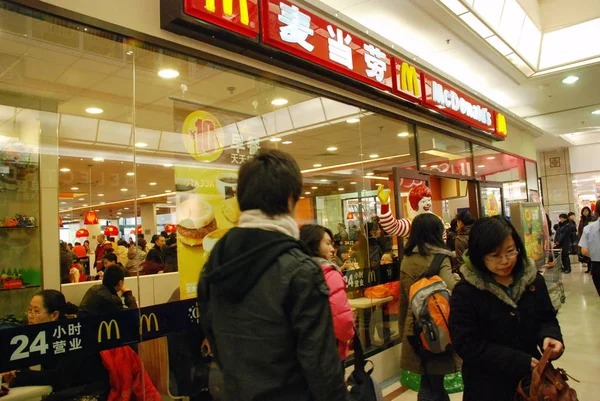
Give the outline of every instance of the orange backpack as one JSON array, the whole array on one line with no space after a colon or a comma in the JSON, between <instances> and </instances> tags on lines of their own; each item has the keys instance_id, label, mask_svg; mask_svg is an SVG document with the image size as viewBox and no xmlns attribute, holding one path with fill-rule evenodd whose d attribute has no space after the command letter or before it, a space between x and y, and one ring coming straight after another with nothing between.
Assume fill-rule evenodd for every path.
<instances>
[{"instance_id":1,"label":"orange backpack","mask_svg":"<svg viewBox=\"0 0 600 401\"><path fill-rule=\"evenodd\" d=\"M411 342L413 346L420 347L422 350L437 354L447 351L451 345L451 341L448 324L448 320L450 312L450 307L449 303L450 293L445 283L439 276L441 265L447 255L436 254L427 272L420 277L410 288L409 293L409 302L414 318L414 336Z\"/></svg>"}]
</instances>

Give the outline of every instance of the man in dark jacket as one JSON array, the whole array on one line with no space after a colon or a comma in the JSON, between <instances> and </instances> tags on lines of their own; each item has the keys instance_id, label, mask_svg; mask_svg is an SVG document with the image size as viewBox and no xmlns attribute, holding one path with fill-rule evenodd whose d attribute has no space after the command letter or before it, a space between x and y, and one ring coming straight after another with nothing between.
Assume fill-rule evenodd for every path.
<instances>
[{"instance_id":1,"label":"man in dark jacket","mask_svg":"<svg viewBox=\"0 0 600 401\"><path fill-rule=\"evenodd\" d=\"M300 249L298 224L292 218L301 192L302 178L298 165L289 154L275 150L266 150L242 166L239 172L237 195L241 212L238 228L231 229L216 245L203 269L198 287L198 294L203 326L212 350L223 373L225 399L229 401L286 401L335 401L347 399L347 393L333 329L332 317L328 299L329 291L320 267Z\"/></svg>"},{"instance_id":2,"label":"man in dark jacket","mask_svg":"<svg viewBox=\"0 0 600 401\"><path fill-rule=\"evenodd\" d=\"M469 211L465 211L458 214L456 218L457 220L457 234L455 242L455 249L457 262L459 266L463 264L463 260L462 258L464 253L468 248L470 232L475 220Z\"/></svg>"},{"instance_id":3,"label":"man in dark jacket","mask_svg":"<svg viewBox=\"0 0 600 401\"><path fill-rule=\"evenodd\" d=\"M570 254L569 254L572 237L576 231L576 227L568 220L568 215L563 213L559 215L560 223L554 240L555 242L555 247L561 249L562 271L566 274L572 273L571 272Z\"/></svg>"},{"instance_id":4,"label":"man in dark jacket","mask_svg":"<svg viewBox=\"0 0 600 401\"><path fill-rule=\"evenodd\" d=\"M137 308L137 302L130 289L124 286L124 274L121 268L117 266L112 266L105 269L102 284L91 287L85 294L81 303L78 315L81 317L92 315L100 315L123 310L126 308ZM118 293L121 292L122 296L125 300L125 306Z\"/></svg>"},{"instance_id":5,"label":"man in dark jacket","mask_svg":"<svg viewBox=\"0 0 600 401\"><path fill-rule=\"evenodd\" d=\"M147 274L155 274L160 271L164 270L165 264L165 255L163 249L165 245L165 237L159 236L155 239L154 246L148 253L146 259L146 264L143 271Z\"/></svg>"}]
</instances>

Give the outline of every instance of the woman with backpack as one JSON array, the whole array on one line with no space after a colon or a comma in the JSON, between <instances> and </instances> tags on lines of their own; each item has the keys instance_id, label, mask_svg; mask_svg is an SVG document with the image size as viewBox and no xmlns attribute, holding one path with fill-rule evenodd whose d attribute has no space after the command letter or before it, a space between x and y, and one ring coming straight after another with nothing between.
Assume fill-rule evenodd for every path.
<instances>
[{"instance_id":1,"label":"woman with backpack","mask_svg":"<svg viewBox=\"0 0 600 401\"><path fill-rule=\"evenodd\" d=\"M431 213L424 213L419 215L413 220L411 229L401 266L400 283L400 333L402 340L402 347L400 364L402 369L422 376L418 397L418 401L449 401L449 396L444 387L444 375L457 372L460 368L460 361L453 351L449 351L428 355L422 360L420 347L415 346L414 319L410 303L410 292L411 286L421 279L425 273L429 271L434 260L441 260L437 274L451 291L457 281L452 273L451 260L453 253L446 248L443 239L444 226L440 218ZM443 260L439 257L435 255L444 255Z\"/></svg>"},{"instance_id":2,"label":"woman with backpack","mask_svg":"<svg viewBox=\"0 0 600 401\"><path fill-rule=\"evenodd\" d=\"M533 261L527 258L525 247L514 227L501 216L484 218L474 223L471 231L468 250L463 258L465 263L461 269L463 279L454 289L450 302L450 334L456 351L463 361L462 371L464 384L463 401L513 401L520 380L529 375L541 358L538 346L552 349L552 360L560 357L564 349L561 331L543 277L539 274Z\"/></svg>"}]
</instances>

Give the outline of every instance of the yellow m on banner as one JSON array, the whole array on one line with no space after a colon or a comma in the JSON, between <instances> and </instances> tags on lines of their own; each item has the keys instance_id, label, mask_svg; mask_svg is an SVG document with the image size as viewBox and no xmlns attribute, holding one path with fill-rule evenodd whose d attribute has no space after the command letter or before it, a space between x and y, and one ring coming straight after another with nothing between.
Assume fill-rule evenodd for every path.
<instances>
[{"instance_id":1,"label":"yellow m on banner","mask_svg":"<svg viewBox=\"0 0 600 401\"><path fill-rule=\"evenodd\" d=\"M506 120L504 115L500 113L496 113L496 132L500 135L504 137L506 137L508 132L507 131L507 127Z\"/></svg>"},{"instance_id":2,"label":"yellow m on banner","mask_svg":"<svg viewBox=\"0 0 600 401\"><path fill-rule=\"evenodd\" d=\"M249 17L248 4L247 0L238 0L240 10L239 14L241 23L248 26L250 22ZM222 2L223 12L225 16L233 16L233 0L221 0ZM216 0L207 0L205 5L206 10L213 13L216 12Z\"/></svg>"},{"instance_id":3,"label":"yellow m on banner","mask_svg":"<svg viewBox=\"0 0 600 401\"><path fill-rule=\"evenodd\" d=\"M402 62L401 71L401 84L400 86L402 91L408 92L412 93L415 97L420 98L421 94L420 78L414 66L412 66L406 62Z\"/></svg>"},{"instance_id":4,"label":"yellow m on banner","mask_svg":"<svg viewBox=\"0 0 600 401\"><path fill-rule=\"evenodd\" d=\"M140 318L140 325L139 330L140 336L144 332L143 328L145 323L146 328L145 332L157 331L158 332L159 331L159 327L158 320L154 312L149 315L143 314ZM153 325L154 326L154 330L152 330ZM151 324L154 323L154 325Z\"/></svg>"},{"instance_id":5,"label":"yellow m on banner","mask_svg":"<svg viewBox=\"0 0 600 401\"><path fill-rule=\"evenodd\" d=\"M98 330L97 339L98 343L102 343L103 339L102 333L105 332L106 334L106 339L111 340L112 336L113 326L115 330L115 336L117 340L121 338L119 326L117 322L114 319L109 322L103 321L100 325Z\"/></svg>"}]
</instances>

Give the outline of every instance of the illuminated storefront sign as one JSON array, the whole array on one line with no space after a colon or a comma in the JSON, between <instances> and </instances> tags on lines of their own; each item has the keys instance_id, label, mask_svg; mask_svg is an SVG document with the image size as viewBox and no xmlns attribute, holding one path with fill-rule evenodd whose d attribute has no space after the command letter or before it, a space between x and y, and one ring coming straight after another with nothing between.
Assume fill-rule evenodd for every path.
<instances>
[{"instance_id":1,"label":"illuminated storefront sign","mask_svg":"<svg viewBox=\"0 0 600 401\"><path fill-rule=\"evenodd\" d=\"M184 0L184 12L189 15L233 31L252 38L257 38L259 30L258 0Z\"/></svg>"},{"instance_id":2,"label":"illuminated storefront sign","mask_svg":"<svg viewBox=\"0 0 600 401\"><path fill-rule=\"evenodd\" d=\"M412 101L420 102L422 97L422 93L421 72L419 71L412 65L407 62L394 57L393 62L395 74L393 90L395 94L399 95Z\"/></svg>"},{"instance_id":3,"label":"illuminated storefront sign","mask_svg":"<svg viewBox=\"0 0 600 401\"><path fill-rule=\"evenodd\" d=\"M264 43L273 46L342 74L352 77L384 90L392 90L392 68L390 55L375 45L364 40L360 37L310 12L287 1L271 0L262 0L262 39Z\"/></svg>"}]
</instances>

